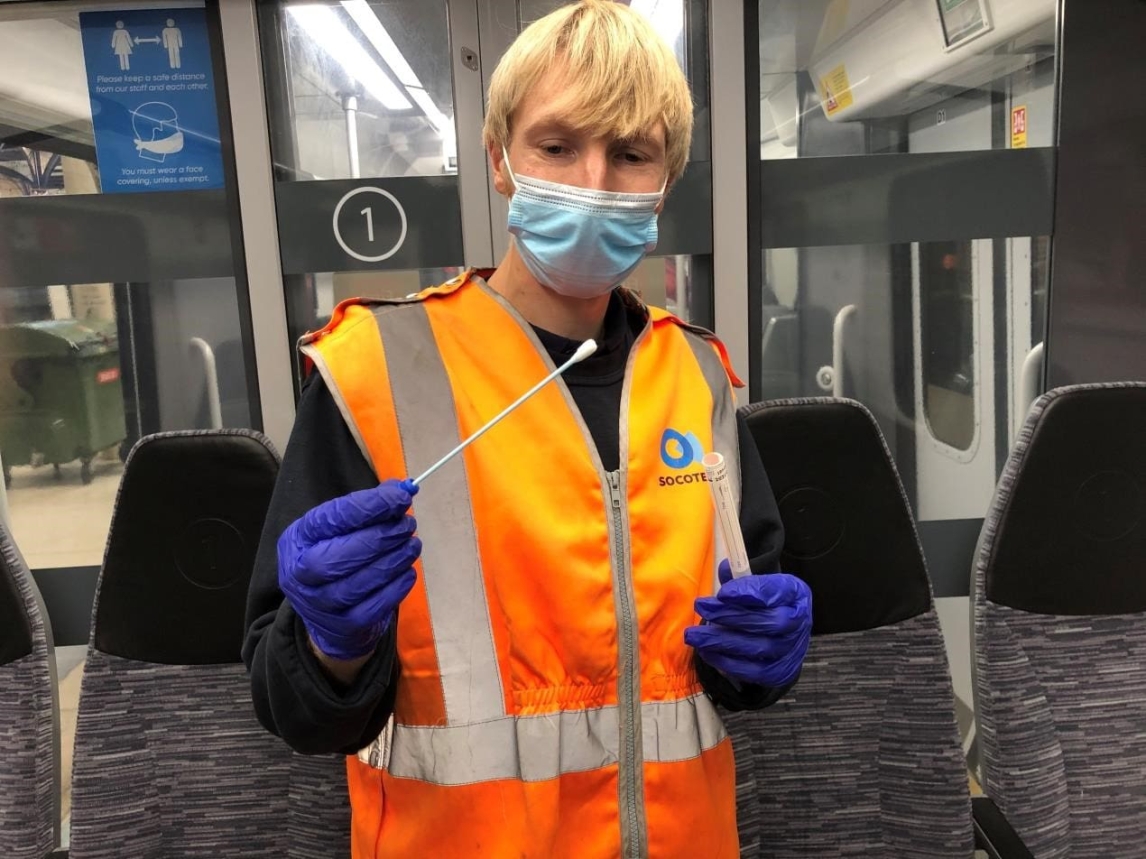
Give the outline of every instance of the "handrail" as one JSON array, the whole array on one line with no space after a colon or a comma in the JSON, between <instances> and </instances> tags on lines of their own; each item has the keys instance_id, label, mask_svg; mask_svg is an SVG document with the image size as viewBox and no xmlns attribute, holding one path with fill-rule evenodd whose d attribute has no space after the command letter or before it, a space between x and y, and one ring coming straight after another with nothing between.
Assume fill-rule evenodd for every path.
<instances>
[{"instance_id":1,"label":"handrail","mask_svg":"<svg viewBox=\"0 0 1146 859\"><path fill-rule=\"evenodd\" d=\"M1021 432L1026 420L1027 415L1032 405L1041 392L1045 351L1045 343L1041 342L1033 347L1024 359L1019 378L1018 397L1014 419L1014 429L1016 436Z\"/></svg>"},{"instance_id":2,"label":"handrail","mask_svg":"<svg viewBox=\"0 0 1146 859\"><path fill-rule=\"evenodd\" d=\"M844 354L846 327L857 311L856 305L850 304L841 309L836 315L833 326L833 366L832 395L838 398L845 397L844 378Z\"/></svg>"},{"instance_id":3,"label":"handrail","mask_svg":"<svg viewBox=\"0 0 1146 859\"><path fill-rule=\"evenodd\" d=\"M190 341L191 345L199 351L203 359L208 401L210 425L210 429L221 429L223 425L221 411L221 402L215 355L210 345L200 337L193 337Z\"/></svg>"}]
</instances>

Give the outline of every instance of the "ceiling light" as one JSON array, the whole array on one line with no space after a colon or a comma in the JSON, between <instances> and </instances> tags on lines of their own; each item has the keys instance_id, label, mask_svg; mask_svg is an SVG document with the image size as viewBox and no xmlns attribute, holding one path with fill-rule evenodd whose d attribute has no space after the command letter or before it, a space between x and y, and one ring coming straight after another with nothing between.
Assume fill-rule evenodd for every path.
<instances>
[{"instance_id":1,"label":"ceiling light","mask_svg":"<svg viewBox=\"0 0 1146 859\"><path fill-rule=\"evenodd\" d=\"M349 76L379 101L388 110L400 111L410 109L412 104L390 78L350 32L331 8L323 5L307 4L288 6L289 12L315 42L346 71Z\"/></svg>"},{"instance_id":2,"label":"ceiling light","mask_svg":"<svg viewBox=\"0 0 1146 859\"><path fill-rule=\"evenodd\" d=\"M401 83L407 89L407 93L421 108L436 131L440 133L449 125L449 120L438 109L426 91L423 85L388 32L366 0L342 0L342 5Z\"/></svg>"}]
</instances>

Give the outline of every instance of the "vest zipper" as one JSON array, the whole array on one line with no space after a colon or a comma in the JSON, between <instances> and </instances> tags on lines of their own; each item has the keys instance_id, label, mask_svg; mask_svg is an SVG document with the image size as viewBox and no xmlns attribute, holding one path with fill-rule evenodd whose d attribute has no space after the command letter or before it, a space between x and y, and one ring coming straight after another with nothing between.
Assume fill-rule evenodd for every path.
<instances>
[{"instance_id":1,"label":"vest zipper","mask_svg":"<svg viewBox=\"0 0 1146 859\"><path fill-rule=\"evenodd\" d=\"M615 563L619 659L618 699L620 737L619 784L622 854L627 859L638 859L647 855L647 833L645 828L643 786L643 764L636 612L630 570L626 560L627 527L621 471L607 472L613 528L612 539Z\"/></svg>"},{"instance_id":2,"label":"vest zipper","mask_svg":"<svg viewBox=\"0 0 1146 859\"><path fill-rule=\"evenodd\" d=\"M619 425L621 471L604 472L594 439L562 379L557 380L570 411L575 416L599 473L605 478L608 497L610 536L613 552L614 597L618 628L618 702L620 739L619 772L619 803L622 855L626 859L645 859L649 855L644 796L643 750L636 612L631 571L628 561L628 520L625 502L624 467L629 455L629 412L633 369L638 349L654 326L650 318L634 341L626 364ZM503 308L519 325L551 370L556 368L531 327L511 304L483 283L479 283L480 288Z\"/></svg>"}]
</instances>

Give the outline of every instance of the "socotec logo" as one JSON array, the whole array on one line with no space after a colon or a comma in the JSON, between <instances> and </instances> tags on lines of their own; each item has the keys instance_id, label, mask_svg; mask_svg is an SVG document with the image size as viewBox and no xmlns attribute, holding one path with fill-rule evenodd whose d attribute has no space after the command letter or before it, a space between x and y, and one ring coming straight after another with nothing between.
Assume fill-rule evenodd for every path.
<instances>
[{"instance_id":1,"label":"socotec logo","mask_svg":"<svg viewBox=\"0 0 1146 859\"><path fill-rule=\"evenodd\" d=\"M701 462L704 454L699 440L692 432L684 433L671 429L665 429L661 439L660 448L661 458L665 465L677 471L681 471ZM660 486L672 486L708 482L707 472L700 470L687 473L661 477L657 480Z\"/></svg>"},{"instance_id":2,"label":"socotec logo","mask_svg":"<svg viewBox=\"0 0 1146 859\"><path fill-rule=\"evenodd\" d=\"M660 447L662 461L671 468L681 470L701 461L703 457L703 452L698 438L691 432L684 434L672 429L666 429L662 436Z\"/></svg>"}]
</instances>

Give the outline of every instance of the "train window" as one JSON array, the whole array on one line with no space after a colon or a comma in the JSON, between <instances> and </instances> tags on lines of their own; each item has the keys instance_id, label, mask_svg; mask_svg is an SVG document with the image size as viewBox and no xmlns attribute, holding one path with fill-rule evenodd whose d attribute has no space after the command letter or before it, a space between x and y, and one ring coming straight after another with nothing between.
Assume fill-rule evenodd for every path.
<instances>
[{"instance_id":1,"label":"train window","mask_svg":"<svg viewBox=\"0 0 1146 859\"><path fill-rule=\"evenodd\" d=\"M972 446L975 434L974 299L972 288L972 242L931 242L919 244L920 329L924 412L934 438L957 450L966 451Z\"/></svg>"},{"instance_id":2,"label":"train window","mask_svg":"<svg viewBox=\"0 0 1146 859\"><path fill-rule=\"evenodd\" d=\"M449 23L446 0L354 0L322 4L288 1L260 4L260 40L266 77L272 151L276 172L276 208L288 322L292 340L324 324L337 302L349 297L398 298L445 281L461 270L464 261Z\"/></svg>"},{"instance_id":3,"label":"train window","mask_svg":"<svg viewBox=\"0 0 1146 859\"><path fill-rule=\"evenodd\" d=\"M100 566L124 458L134 440L161 429L248 427L254 424L241 344L242 333L233 277L133 284L99 283L17 287L0 290L0 451L14 536L32 570Z\"/></svg>"},{"instance_id":4,"label":"train window","mask_svg":"<svg viewBox=\"0 0 1146 859\"><path fill-rule=\"evenodd\" d=\"M0 4L0 221L9 226L0 233L0 450L14 535L32 570L99 567L124 456L139 437L158 431L258 424L245 305L229 241L239 218L228 210L223 187L226 149L203 148L184 134L168 147L145 147L169 131L127 86L107 82L119 73L166 80L177 62L183 73L211 80L213 69L207 14L201 2L171 3L163 14L143 7L104 12L105 3ZM202 97L178 90L168 98L182 111L180 123L210 132L221 121L215 87L208 82ZM162 32L176 18L185 47L177 56L164 47ZM121 28L141 39L117 53L101 51ZM93 112L122 115L135 136L93 121ZM178 183L187 163L211 180L205 183ZM155 185L122 183L145 176Z\"/></svg>"},{"instance_id":5,"label":"train window","mask_svg":"<svg viewBox=\"0 0 1146 859\"><path fill-rule=\"evenodd\" d=\"M340 3L289 2L265 5L263 34L275 163L285 179L343 179L360 177L434 176L457 171L457 136L455 128L446 3L423 0L350 0Z\"/></svg>"},{"instance_id":6,"label":"train window","mask_svg":"<svg viewBox=\"0 0 1146 859\"><path fill-rule=\"evenodd\" d=\"M1056 0L1012 0L988 5L987 0L932 0L931 10L906 0L857 3L822 0L758 0L760 21L759 62L762 159L904 152L907 133L957 123L964 111L948 103L961 96L990 100L1001 79L1022 74L1055 56ZM1008 148L1010 135L959 139L949 127L943 135L946 151ZM1050 99L1029 106L1030 114L1043 111L1034 121L1045 123L1054 110ZM1022 145L1049 146L1053 143L1032 137Z\"/></svg>"}]
</instances>

